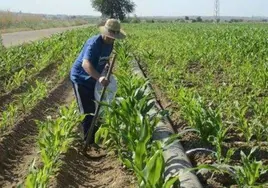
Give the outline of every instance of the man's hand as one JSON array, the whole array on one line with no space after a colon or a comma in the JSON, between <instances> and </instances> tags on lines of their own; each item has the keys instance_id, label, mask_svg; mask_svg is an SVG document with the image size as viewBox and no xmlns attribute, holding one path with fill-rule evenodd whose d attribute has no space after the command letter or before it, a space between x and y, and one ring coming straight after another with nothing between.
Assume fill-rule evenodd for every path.
<instances>
[{"instance_id":1,"label":"man's hand","mask_svg":"<svg viewBox=\"0 0 268 188\"><path fill-rule=\"evenodd\" d=\"M110 81L105 78L107 77L102 76L97 80L104 86L108 86L110 82Z\"/></svg>"}]
</instances>

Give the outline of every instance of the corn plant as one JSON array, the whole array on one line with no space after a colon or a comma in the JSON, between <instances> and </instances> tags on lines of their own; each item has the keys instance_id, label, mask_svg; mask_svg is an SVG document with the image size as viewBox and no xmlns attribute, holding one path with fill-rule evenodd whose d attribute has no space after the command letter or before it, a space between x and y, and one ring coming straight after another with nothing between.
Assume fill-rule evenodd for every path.
<instances>
[{"instance_id":1,"label":"corn plant","mask_svg":"<svg viewBox=\"0 0 268 188\"><path fill-rule=\"evenodd\" d=\"M38 60L34 66L30 69L27 67L23 68L18 72L14 73L14 75L8 80L4 86L4 90L7 92L19 87L20 86L30 80L38 73L44 68L50 64L53 57L56 61L56 57L59 55L54 54L55 50L61 51L60 50L59 45L55 45L52 50L47 53L49 54L44 55L41 60ZM59 44L62 45L64 44Z\"/></svg>"},{"instance_id":2,"label":"corn plant","mask_svg":"<svg viewBox=\"0 0 268 188\"><path fill-rule=\"evenodd\" d=\"M5 91L9 91L13 88L15 88L19 86L19 84L20 86L22 82L25 81L26 75L26 71L23 69L18 72L16 73L15 74L12 78L13 79L8 80L6 84L4 85L4 89Z\"/></svg>"},{"instance_id":3,"label":"corn plant","mask_svg":"<svg viewBox=\"0 0 268 188\"><path fill-rule=\"evenodd\" d=\"M29 91L25 92L22 96L18 96L12 103L8 104L8 105L5 111L3 111L2 115L0 118L0 130L3 131L8 127L13 126L18 120L20 116L29 112L37 103L48 95L48 93L49 83L36 81L36 87L31 87Z\"/></svg>"},{"instance_id":4,"label":"corn plant","mask_svg":"<svg viewBox=\"0 0 268 188\"><path fill-rule=\"evenodd\" d=\"M179 93L179 97L178 100L180 104L183 117L188 121L191 126L199 131L201 138L204 142L208 142L211 139L213 143L214 143L219 146L223 141L223 139L224 139L228 129L223 127L221 117L221 112L219 111L214 110L209 106L207 107L201 97L196 98L185 90L181 89Z\"/></svg>"},{"instance_id":5,"label":"corn plant","mask_svg":"<svg viewBox=\"0 0 268 188\"><path fill-rule=\"evenodd\" d=\"M246 117L246 113L248 109L248 106L242 106L240 107L238 103L235 103L235 105L237 110L235 112L237 119L237 124L238 122L237 129L242 132L245 138L248 143L253 135L253 131L254 127L252 126L251 126L250 122Z\"/></svg>"},{"instance_id":6,"label":"corn plant","mask_svg":"<svg viewBox=\"0 0 268 188\"><path fill-rule=\"evenodd\" d=\"M256 136L256 139L258 143L260 143L268 139L267 132L268 134L268 129L262 122L259 118L257 118L252 120L251 119L250 123L253 128L253 130L252 131L254 136Z\"/></svg>"},{"instance_id":7,"label":"corn plant","mask_svg":"<svg viewBox=\"0 0 268 188\"><path fill-rule=\"evenodd\" d=\"M268 139L267 132L268 134L268 127L265 125L268 125L268 100L266 96L266 99L263 100L262 103L258 102L259 101L254 101L253 106L252 104L255 117L251 122L253 129L253 134L255 135L258 142L264 141Z\"/></svg>"},{"instance_id":8,"label":"corn plant","mask_svg":"<svg viewBox=\"0 0 268 188\"><path fill-rule=\"evenodd\" d=\"M266 174L264 173L268 172L268 167L263 165L264 164L260 161L255 160L257 159L251 159L252 155L255 151L257 148L258 147L253 147L255 148L252 148L248 156L247 154L247 157L243 151L240 152L241 158L242 166L236 166L232 169L234 169L234 173L233 176L238 184L241 188L248 187L257 186L262 184L257 183L257 182L262 174ZM268 183L267 179L266 182L267 183Z\"/></svg>"},{"instance_id":9,"label":"corn plant","mask_svg":"<svg viewBox=\"0 0 268 188\"><path fill-rule=\"evenodd\" d=\"M154 142L152 146L152 156L151 156L145 161L145 165L140 169L139 168L136 164L136 163L126 158L123 158L123 161L126 166L133 169L136 174L137 178L138 176L139 187L143 188L168 188L172 187L175 183L178 185L179 177L177 176L168 178L167 180L165 179L164 174L165 164L163 154L163 148L160 146L164 145L158 141L159 142Z\"/></svg>"},{"instance_id":10,"label":"corn plant","mask_svg":"<svg viewBox=\"0 0 268 188\"><path fill-rule=\"evenodd\" d=\"M120 146L126 145L127 150L133 151L137 144L133 140L139 140L141 131L143 130L145 134L146 140L143 141L145 145L149 140L151 134L154 128L150 126L149 127L143 126L143 122L144 123L151 120L145 118L147 114L154 104L150 102L151 96L145 94L146 87L136 85L136 90L129 90L129 86L126 84L130 82L127 82L128 78L121 77L120 81L122 81L121 90L125 94L124 97L120 97L113 101L110 105L101 103L109 108L105 109L108 110L107 115L106 121L102 127L98 132L102 132L102 130L106 130L111 128L111 131L109 134L111 134L110 138L113 137L113 138L117 137L117 139L113 139L108 142L116 142L112 145L120 144L118 148L124 148ZM122 138L118 136L118 132L121 134ZM103 134L97 133L97 135L107 135L107 134ZM104 141L106 143L106 137ZM157 124L155 122L153 125Z\"/></svg>"},{"instance_id":11,"label":"corn plant","mask_svg":"<svg viewBox=\"0 0 268 188\"><path fill-rule=\"evenodd\" d=\"M36 87L31 86L30 91L27 95L22 96L21 103L22 109L22 113L24 113L24 114L29 110L39 101L48 95L48 92L49 82L43 82L35 81Z\"/></svg>"},{"instance_id":12,"label":"corn plant","mask_svg":"<svg viewBox=\"0 0 268 188\"><path fill-rule=\"evenodd\" d=\"M9 126L13 124L17 121L18 113L18 106L14 105L16 104L11 104L7 107L6 111L3 112L0 118L0 131L2 132Z\"/></svg>"},{"instance_id":13,"label":"corn plant","mask_svg":"<svg viewBox=\"0 0 268 188\"><path fill-rule=\"evenodd\" d=\"M98 131L97 130L95 141L104 143L111 149L113 148L118 152L119 158L128 168L133 169L138 179L139 187L169 187L175 183L178 179L178 177L172 177L166 181L164 175L165 164L162 152L163 148L158 143L152 143L152 136L154 129L159 121L158 112L153 112L151 111L154 104L151 93L148 90L148 83L128 74L129 68L127 64L123 64L123 69L117 74L120 85L116 99L111 104L101 103L102 105L106 106L105 111L104 122ZM126 57L123 54L122 57ZM125 61L127 58L123 58Z\"/></svg>"},{"instance_id":14,"label":"corn plant","mask_svg":"<svg viewBox=\"0 0 268 188\"><path fill-rule=\"evenodd\" d=\"M57 171L60 166L60 157L62 153L66 152L70 145L75 139L74 129L77 124L82 121L84 115L80 115L77 111L76 103L73 101L69 107L64 107L64 106L59 109L59 114L57 119L52 119L51 116L48 116L46 121L36 121L39 128L39 134L38 139L39 151L42 161L42 166L39 168L36 167L34 160L29 170L29 173L24 183L26 187L38 188L47 187L50 177L54 175Z\"/></svg>"},{"instance_id":15,"label":"corn plant","mask_svg":"<svg viewBox=\"0 0 268 188\"><path fill-rule=\"evenodd\" d=\"M262 175L268 172L268 166L263 165L262 161L257 161L256 159L252 159L252 155L258 147L253 147L250 152L249 155L245 155L245 153L241 150L240 154L241 158L242 165L235 165L221 164L203 165L199 165L198 167L191 169L187 169L189 170L202 169L212 170L211 171L223 173L228 173L231 177L231 178L235 180L237 184L240 188L248 187L261 187L266 186L268 185L268 181L266 179L266 181L262 183L258 182L260 180L261 176Z\"/></svg>"},{"instance_id":16,"label":"corn plant","mask_svg":"<svg viewBox=\"0 0 268 188\"><path fill-rule=\"evenodd\" d=\"M27 113L33 108L36 103L48 95L48 87L49 87L47 82L42 82L36 81L36 87L31 86L31 88L20 96L17 96L13 102L7 105L6 109L3 112L0 118L0 127L1 131L5 130L8 127L14 125L20 116Z\"/></svg>"},{"instance_id":17,"label":"corn plant","mask_svg":"<svg viewBox=\"0 0 268 188\"><path fill-rule=\"evenodd\" d=\"M5 112L4 110L0 119L0 130L4 130L8 127L14 125L19 118L21 116L28 113L39 101L45 98L48 94L49 90L51 87L51 83L46 81L40 81L36 80L35 85L35 86L36 87L32 86L26 92L21 95L17 96L16 97L12 103L8 104L6 109Z\"/></svg>"},{"instance_id":18,"label":"corn plant","mask_svg":"<svg viewBox=\"0 0 268 188\"><path fill-rule=\"evenodd\" d=\"M36 159L34 159L29 169L30 173L28 175L26 180L25 181L24 185L25 187L34 188L40 187L41 188L45 188L47 186L48 182L51 172L50 168L47 167L47 166L40 169L36 168ZM19 184L18 186L19 188L23 188L23 184Z\"/></svg>"}]
</instances>

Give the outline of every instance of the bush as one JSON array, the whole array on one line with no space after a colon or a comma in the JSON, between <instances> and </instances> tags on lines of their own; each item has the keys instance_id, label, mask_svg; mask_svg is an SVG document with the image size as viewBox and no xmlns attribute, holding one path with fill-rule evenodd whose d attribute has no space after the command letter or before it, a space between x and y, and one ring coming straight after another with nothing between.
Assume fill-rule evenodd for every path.
<instances>
[{"instance_id":1,"label":"bush","mask_svg":"<svg viewBox=\"0 0 268 188\"><path fill-rule=\"evenodd\" d=\"M131 23L140 23L142 21L138 18L137 17L133 18L130 22Z\"/></svg>"},{"instance_id":2,"label":"bush","mask_svg":"<svg viewBox=\"0 0 268 188\"><path fill-rule=\"evenodd\" d=\"M201 17L199 15L196 19L196 22L202 22L203 21Z\"/></svg>"}]
</instances>

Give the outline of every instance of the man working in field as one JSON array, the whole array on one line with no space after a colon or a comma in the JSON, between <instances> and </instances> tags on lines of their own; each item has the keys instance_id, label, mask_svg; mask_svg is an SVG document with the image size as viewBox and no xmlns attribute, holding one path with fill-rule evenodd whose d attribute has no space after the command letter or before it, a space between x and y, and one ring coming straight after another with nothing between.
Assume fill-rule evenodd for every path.
<instances>
[{"instance_id":1,"label":"man working in field","mask_svg":"<svg viewBox=\"0 0 268 188\"><path fill-rule=\"evenodd\" d=\"M108 19L105 24L106 25L100 27L100 34L99 34L88 39L84 45L78 57L74 63L71 70L70 78L72 82L77 102L79 107L80 113L87 114L82 123L83 132L84 136L84 141L86 141L87 133L90 127L93 117L93 116L88 114L95 114L94 91L96 82L100 83L104 86L109 86L109 81L103 76L101 76L102 71L103 71L109 61L109 57L113 49L115 39L123 39L126 37L125 32L121 30L119 21L115 19ZM94 143L94 137L90 140L90 144Z\"/></svg>"}]
</instances>

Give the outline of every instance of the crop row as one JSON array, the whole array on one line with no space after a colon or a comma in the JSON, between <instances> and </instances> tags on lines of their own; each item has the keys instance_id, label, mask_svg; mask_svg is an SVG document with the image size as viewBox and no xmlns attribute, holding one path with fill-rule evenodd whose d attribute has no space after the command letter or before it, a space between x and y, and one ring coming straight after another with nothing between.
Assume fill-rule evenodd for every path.
<instances>
[{"instance_id":1,"label":"crop row","mask_svg":"<svg viewBox=\"0 0 268 188\"><path fill-rule=\"evenodd\" d=\"M23 45L16 47L9 48L0 52L1 53L0 57L1 77L1 82L2 86L1 92L9 92L17 88L23 84L28 82L33 79L36 74L49 65L54 63L59 65L75 51L77 54L77 49L79 49L83 40L85 40L88 35L84 32L76 34L74 31L70 31L63 34L57 34L50 38L29 44ZM94 32L94 28L88 28L89 32ZM77 41L80 41L79 45L77 47Z\"/></svg>"},{"instance_id":2,"label":"crop row","mask_svg":"<svg viewBox=\"0 0 268 188\"><path fill-rule=\"evenodd\" d=\"M176 106L181 116L189 125L196 129L203 143L211 144L215 149L216 162L212 165L199 165L197 169L205 168L229 174L236 184L242 187L258 186L266 183L261 180L261 176L267 173L267 167L262 162L253 158L256 148L255 146L247 156L242 150L240 154L240 159L238 163L231 158L237 148L228 148L228 152L223 152L223 146L233 135L237 141L244 141L248 144L255 140L254 146L268 141L267 132L268 117L267 82L267 40L264 36L268 34L265 26L254 25L252 28L247 25L217 25L159 24L135 24L126 26L129 36L126 42L121 43L116 49L118 66L115 73L118 79L119 88L116 99L110 104L102 103L105 107L105 113L102 119L103 123L97 133L96 141L104 144L112 150L116 150L122 163L135 172L140 187L168 187L178 181L180 177L174 177L166 181L163 174L165 166L161 149L169 142L152 141L152 133L159 120L157 114L148 114L153 105L150 94L146 93L146 83L131 74L129 64L133 56L142 63L150 78ZM28 177L27 182L43 182L42 178L47 181L47 173L51 175L51 171L38 170ZM51 127L56 127L57 121L48 121ZM49 158L44 164L51 164L55 158ZM57 129L51 129L51 135L57 135ZM60 144L56 144L55 150L60 150ZM40 144L40 148L48 148ZM62 68L67 71L70 67ZM43 156L41 160L47 160ZM74 59L70 58L70 62Z\"/></svg>"},{"instance_id":3,"label":"crop row","mask_svg":"<svg viewBox=\"0 0 268 188\"><path fill-rule=\"evenodd\" d=\"M152 95L147 92L147 83L141 79L131 75L130 69L128 64L130 60L123 48L118 48L117 52L119 57L117 60L118 66L115 73L117 77L119 88L115 100L110 103L102 103L104 109L104 113L101 118L102 124L96 135L96 142L104 144L109 149L117 152L122 163L135 172L139 187L169 187L173 184L178 181L178 177L172 177L166 180L164 175L165 165L163 154L163 148L166 143L159 141L152 142L152 135L155 127L159 120L158 113L153 115L149 112L153 106ZM46 187L53 176L60 167L60 155L66 151L72 142L74 137L74 126L83 119L75 111L76 106L73 102L68 111L66 108L57 119L48 118L45 122L37 122L40 128L38 140L41 159L41 167L37 168L34 160L24 185L30 187Z\"/></svg>"},{"instance_id":4,"label":"crop row","mask_svg":"<svg viewBox=\"0 0 268 188\"><path fill-rule=\"evenodd\" d=\"M257 146L254 151L260 150L260 145L268 142L268 81L268 53L267 26L263 25L253 25L241 24L235 25L193 24L139 24L128 27L129 32L128 47L135 57L142 65L152 81L176 107L172 109L174 113L199 132L200 140L207 145L212 145L216 152L216 164L236 165L235 161L229 160L239 148L234 147L224 151L224 146L231 140L246 142L249 147ZM259 185L261 179L260 175L266 172L267 167L263 163L268 163L264 161L254 162L256 155L252 154L249 155L255 169L251 169L244 161L243 153L242 152L239 160L242 167L250 169L251 173L244 175L247 178L235 183L242 186L248 186ZM254 173L259 175L254 178Z\"/></svg>"},{"instance_id":5,"label":"crop row","mask_svg":"<svg viewBox=\"0 0 268 188\"><path fill-rule=\"evenodd\" d=\"M78 113L76 103L72 102L68 107L64 106L60 107L59 112L56 118L52 118L51 116L48 116L46 121L36 121L36 123L39 128L38 142L40 157L41 164L37 167L36 163L36 159L34 159L30 167L29 172L23 184L21 184L21 187L25 186L31 188L44 188L48 186L50 178L55 175L60 166L60 159L62 154L66 152L75 138L74 131L75 127L77 126L78 122L82 121L83 116Z\"/></svg>"},{"instance_id":6,"label":"crop row","mask_svg":"<svg viewBox=\"0 0 268 188\"><path fill-rule=\"evenodd\" d=\"M85 31L81 32L74 31L68 32L62 35L68 37L63 40L66 42L61 42L62 38L55 37L61 45L65 47L59 51L52 47L49 53L54 54L53 57L57 59L54 60L49 58L43 61L47 64L51 62L54 63L58 63L57 70L48 80L44 79L36 80L34 85L30 85L24 93L22 93L15 97L13 101L2 108L3 110L0 117L0 128L1 132L7 128L12 126L19 120L22 115L26 114L42 99L46 97L52 88L64 78L68 76L70 68L73 62L76 57L83 42L88 36L88 31L84 30ZM25 81L25 76L30 77L32 76L25 73L24 69L18 72L24 72L23 76L18 76L18 82L14 83L16 79L11 79L9 82L13 88L14 88L20 84L17 84ZM50 44L59 47L56 43L56 39L55 42ZM38 68L34 67L33 70L37 71ZM95 31L91 28L90 28L91 32ZM73 44L69 48L65 48L70 45ZM15 73L15 75L20 75L19 73Z\"/></svg>"}]
</instances>

